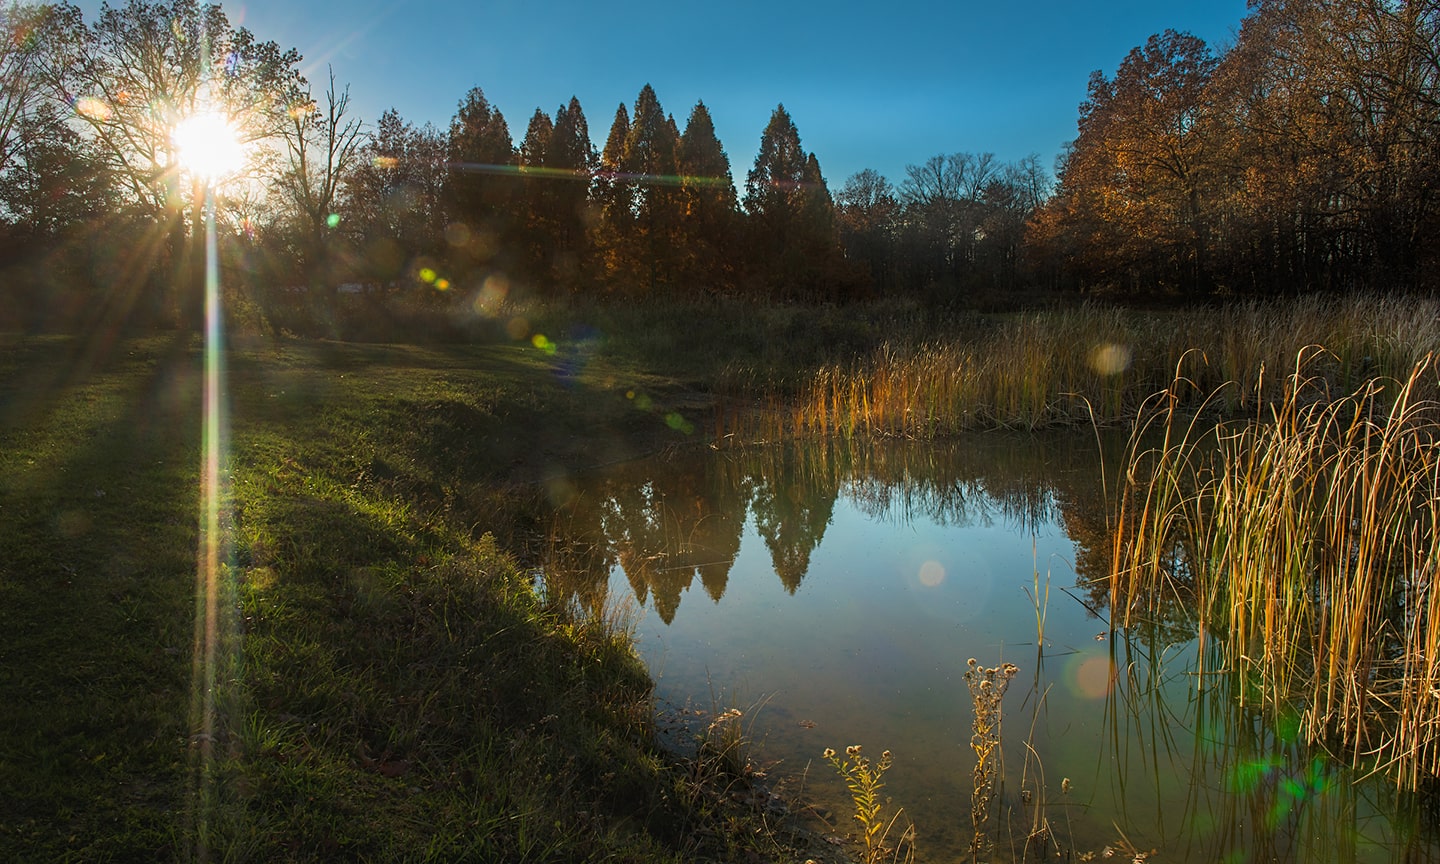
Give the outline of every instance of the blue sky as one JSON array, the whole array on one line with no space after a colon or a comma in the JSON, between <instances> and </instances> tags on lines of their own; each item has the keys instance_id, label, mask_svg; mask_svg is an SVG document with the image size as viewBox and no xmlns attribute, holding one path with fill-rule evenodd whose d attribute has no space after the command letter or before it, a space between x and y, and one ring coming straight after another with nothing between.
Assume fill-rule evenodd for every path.
<instances>
[{"instance_id":1,"label":"blue sky","mask_svg":"<svg viewBox=\"0 0 1440 864\"><path fill-rule=\"evenodd\" d=\"M462 96L475 85L504 113L517 143L537 106L550 114L573 95L579 97L597 146L603 144L618 103L630 105L647 82L681 127L697 99L704 99L740 182L754 161L762 130L777 103L783 103L797 124L805 148L816 153L832 191L861 168L875 168L899 186L907 166L944 152L991 152L1008 162L1036 152L1047 168L1073 134L1090 71L1112 73L1129 50L1163 29L1187 30L1217 47L1229 43L1246 11L1245 0L1035 0L1027 2L859 2L789 3L783 0L695 3L618 0L608 2L325 0L251 0L220 5L258 37L301 50L306 74L322 91L328 63L351 90L353 107L369 122L390 106L411 122L447 127ZM80 3L90 21L100 3Z\"/></svg>"}]
</instances>

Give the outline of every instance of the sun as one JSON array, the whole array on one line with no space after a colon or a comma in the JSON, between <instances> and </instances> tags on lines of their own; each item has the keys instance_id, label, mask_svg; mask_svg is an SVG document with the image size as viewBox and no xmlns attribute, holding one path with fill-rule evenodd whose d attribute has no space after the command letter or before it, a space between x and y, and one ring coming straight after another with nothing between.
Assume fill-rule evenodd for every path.
<instances>
[{"instance_id":1,"label":"sun","mask_svg":"<svg viewBox=\"0 0 1440 864\"><path fill-rule=\"evenodd\" d=\"M239 171L245 164L245 153L237 131L222 114L211 112L201 112L176 123L171 134L179 164L198 178L213 183Z\"/></svg>"}]
</instances>

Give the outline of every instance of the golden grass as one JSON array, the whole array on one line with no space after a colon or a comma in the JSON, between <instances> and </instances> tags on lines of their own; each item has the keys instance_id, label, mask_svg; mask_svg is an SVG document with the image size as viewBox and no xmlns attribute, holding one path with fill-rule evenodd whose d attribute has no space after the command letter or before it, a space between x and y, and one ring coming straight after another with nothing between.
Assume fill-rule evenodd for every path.
<instances>
[{"instance_id":1,"label":"golden grass","mask_svg":"<svg viewBox=\"0 0 1440 864\"><path fill-rule=\"evenodd\" d=\"M1440 603L1434 589L1440 568L1440 379L1432 353L1420 356L1401 377L1375 377L1335 395L1336 354L1313 348L1299 351L1272 407L1248 421L1203 425L1181 408L1194 383L1178 378L1137 421L1114 519L1115 553L1110 599L1114 624L1126 627L1181 604L1197 608L1202 637L1218 640L1225 668L1240 683L1238 698L1274 708L1297 708L1306 736L1387 773L1408 789L1440 773Z\"/></svg>"},{"instance_id":2,"label":"golden grass","mask_svg":"<svg viewBox=\"0 0 1440 864\"><path fill-rule=\"evenodd\" d=\"M1132 419L1152 394L1168 386L1178 366L1218 413L1246 412L1283 397L1283 380L1273 372L1293 367L1294 358L1309 345L1326 345L1331 351L1311 372L1337 387L1351 387L1373 376L1403 377L1419 358L1440 350L1440 302L1424 298L1363 296L1235 303L1219 307L1141 313L1092 304L969 321L944 340L893 341L854 361L825 365L804 378L797 391L772 394L757 423L744 427L731 412L716 422L716 435L769 440L787 437L877 435L927 439L979 428L1024 428L1095 422L1114 424Z\"/></svg>"}]
</instances>

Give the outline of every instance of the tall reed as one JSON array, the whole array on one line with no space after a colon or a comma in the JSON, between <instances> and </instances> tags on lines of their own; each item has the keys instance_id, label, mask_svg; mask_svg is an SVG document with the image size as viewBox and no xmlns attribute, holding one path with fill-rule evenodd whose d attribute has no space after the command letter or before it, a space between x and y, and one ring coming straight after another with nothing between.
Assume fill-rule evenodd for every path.
<instances>
[{"instance_id":1,"label":"tall reed","mask_svg":"<svg viewBox=\"0 0 1440 864\"><path fill-rule=\"evenodd\" d=\"M1325 344L1331 351L1312 365L1310 374L1346 391L1375 375L1402 378L1421 357L1440 350L1440 301L1418 298L1361 296L1344 298L1314 297L1159 312L1136 312L1090 304L996 317L977 316L960 322L945 337L896 335L855 359L822 365L798 383L746 380L763 388L762 409L746 424L737 424L731 412L715 425L717 437L734 436L749 440L795 437L871 435L929 439L978 428L1033 428L1098 421L1107 424L1131 421L1152 394L1167 387L1178 365L1194 387L1185 397L1227 416L1252 412L1283 397L1283 378L1263 372L1289 368L1307 345Z\"/></svg>"},{"instance_id":2,"label":"tall reed","mask_svg":"<svg viewBox=\"0 0 1440 864\"><path fill-rule=\"evenodd\" d=\"M1408 788L1440 773L1440 614L1435 582L1440 575L1440 387L1433 356L1423 356L1400 378L1371 377L1346 394L1332 394L1333 379L1309 371L1334 367L1335 355L1315 348L1300 352L1268 416L1203 427L1180 408L1176 393L1191 386L1178 380L1137 424L1116 514L1111 600L1114 623L1129 626L1179 603L1195 605L1203 638L1218 639L1226 669L1243 682L1237 697L1278 709L1296 706L1309 739L1342 749L1357 763L1371 763Z\"/></svg>"}]
</instances>

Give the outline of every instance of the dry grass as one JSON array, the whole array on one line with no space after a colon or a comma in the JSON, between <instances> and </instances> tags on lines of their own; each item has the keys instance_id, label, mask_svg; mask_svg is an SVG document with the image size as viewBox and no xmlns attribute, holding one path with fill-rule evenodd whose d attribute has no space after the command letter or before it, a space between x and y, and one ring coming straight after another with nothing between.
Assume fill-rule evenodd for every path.
<instances>
[{"instance_id":1,"label":"dry grass","mask_svg":"<svg viewBox=\"0 0 1440 864\"><path fill-rule=\"evenodd\" d=\"M739 435L752 440L792 437L875 435L931 438L979 428L1024 428L1092 422L1114 424L1132 419L1151 394L1166 387L1180 366L1212 409L1233 416L1283 397L1283 379L1273 373L1293 366L1295 356L1312 344L1330 347L1325 363L1310 369L1334 387L1349 388L1373 376L1403 377L1419 358L1440 349L1440 303L1428 299L1362 296L1347 298L1318 297L1144 314L1094 304L969 321L941 339L892 340L856 360L820 366L793 391L780 387L771 393L758 421L745 428L729 410L716 415L716 438Z\"/></svg>"},{"instance_id":2,"label":"dry grass","mask_svg":"<svg viewBox=\"0 0 1440 864\"><path fill-rule=\"evenodd\" d=\"M1440 602L1434 589L1440 566L1440 382L1433 356L1423 355L1398 377L1376 376L1336 396L1332 375L1338 355L1315 348L1300 351L1268 416L1204 427L1179 408L1194 384L1177 379L1137 424L1115 521L1115 563L1110 592L1114 622L1128 626L1178 603L1197 608L1202 637L1219 640L1225 669L1242 682L1238 698L1277 709L1295 707L1309 739L1343 751L1353 762L1387 772L1408 789L1440 773Z\"/></svg>"}]
</instances>

